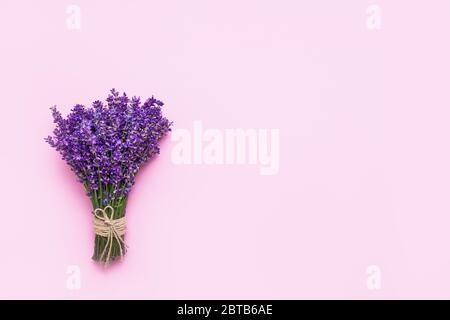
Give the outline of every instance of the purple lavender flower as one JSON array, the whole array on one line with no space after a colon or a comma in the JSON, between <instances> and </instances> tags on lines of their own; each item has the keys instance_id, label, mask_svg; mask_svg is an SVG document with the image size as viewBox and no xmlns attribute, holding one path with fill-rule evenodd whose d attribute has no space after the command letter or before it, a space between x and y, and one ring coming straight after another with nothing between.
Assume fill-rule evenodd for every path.
<instances>
[{"instance_id":1,"label":"purple lavender flower","mask_svg":"<svg viewBox=\"0 0 450 320\"><path fill-rule=\"evenodd\" d=\"M96 100L90 109L82 105L75 105L67 117L63 118L60 112L55 107L51 108L56 127L53 132L53 136L49 136L45 140L58 151L84 186L88 195L91 199L94 209L111 206L116 209L117 218L124 217L127 196L135 182L136 174L145 162L160 152L159 142L170 129L172 123L163 117L161 110L163 103L152 97L141 103L140 98L135 96L129 99L125 92L121 95L113 88L105 103ZM94 258L99 258L96 251Z\"/></svg>"},{"instance_id":2,"label":"purple lavender flower","mask_svg":"<svg viewBox=\"0 0 450 320\"><path fill-rule=\"evenodd\" d=\"M134 183L136 174L143 163L159 152L159 141L170 129L171 124L161 113L162 102L151 97L142 105L139 98L134 97L130 100L125 93L121 97L116 90L112 89L105 106L101 101L95 101L92 108L87 108L82 105L76 105L65 120L55 106L52 109L55 126L53 137L49 136L45 140L61 154L64 159L89 191L98 190L100 184L113 186L116 195L126 196Z\"/></svg>"}]
</instances>

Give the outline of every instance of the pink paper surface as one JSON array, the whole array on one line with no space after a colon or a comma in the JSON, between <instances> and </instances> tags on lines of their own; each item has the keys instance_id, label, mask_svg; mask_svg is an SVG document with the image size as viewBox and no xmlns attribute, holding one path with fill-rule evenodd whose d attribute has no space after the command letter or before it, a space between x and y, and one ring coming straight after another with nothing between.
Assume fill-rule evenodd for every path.
<instances>
[{"instance_id":1,"label":"pink paper surface","mask_svg":"<svg viewBox=\"0 0 450 320\"><path fill-rule=\"evenodd\" d=\"M398 298L450 298L450 89L450 2L446 0L414 1L309 0L145 1L0 1L0 32L1 144L0 155L2 207L0 239L0 298L104 299L108 298L185 299L260 299L340 298L363 299ZM124 262L104 271L92 261L93 239L90 202L68 167L43 140L54 129L49 108L56 104L65 115L73 105L105 98L112 87L132 95L155 96L165 102L165 115L174 122L174 129L193 130L194 121L200 120L205 128L221 130L232 128L279 129L279 169L275 175L260 175L258 165L175 165L171 155L175 142L169 137L162 142L161 154L141 171L127 206L129 251ZM381 8L381 29L369 29L367 8L373 3ZM80 8L80 28L69 29L67 7L72 4ZM79 287L73 288L67 285L72 265L79 271ZM379 286L374 289L369 285L375 267Z\"/></svg>"}]
</instances>

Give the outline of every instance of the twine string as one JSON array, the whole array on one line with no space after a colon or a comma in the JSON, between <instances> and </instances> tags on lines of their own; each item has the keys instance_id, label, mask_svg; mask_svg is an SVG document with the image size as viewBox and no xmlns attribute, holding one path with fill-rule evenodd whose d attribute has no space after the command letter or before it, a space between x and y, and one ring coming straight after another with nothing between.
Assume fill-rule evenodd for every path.
<instances>
[{"instance_id":1,"label":"twine string","mask_svg":"<svg viewBox=\"0 0 450 320\"><path fill-rule=\"evenodd\" d=\"M105 265L107 265L111 259L111 255L114 239L118 242L119 246L120 253L120 257L123 258L123 254L122 244L126 248L124 237L126 229L126 221L124 217L118 219L114 219L115 211L113 207L108 205L104 209L98 208L94 210L94 230L96 235L107 238L107 241L103 250L100 257L100 261L104 261L102 260L106 253ZM107 211L110 211L110 215L108 217Z\"/></svg>"}]
</instances>

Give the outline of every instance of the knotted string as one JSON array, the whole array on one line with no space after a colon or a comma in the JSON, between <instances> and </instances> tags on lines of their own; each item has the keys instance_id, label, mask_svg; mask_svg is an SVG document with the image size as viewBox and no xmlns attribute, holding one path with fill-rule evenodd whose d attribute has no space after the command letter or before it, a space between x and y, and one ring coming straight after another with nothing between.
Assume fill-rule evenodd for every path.
<instances>
[{"instance_id":1,"label":"knotted string","mask_svg":"<svg viewBox=\"0 0 450 320\"><path fill-rule=\"evenodd\" d=\"M124 237L126 229L126 221L124 217L118 219L114 219L114 215L115 213L114 208L108 205L104 209L98 208L94 210L94 230L96 235L107 238L106 244L102 252L100 257L100 261L104 261L102 260L106 253L105 265L109 265L108 264L111 258L111 255L114 239L118 242L120 251L120 256L122 259L124 253L122 247L126 248ZM109 218L107 212L109 209L111 212Z\"/></svg>"}]
</instances>

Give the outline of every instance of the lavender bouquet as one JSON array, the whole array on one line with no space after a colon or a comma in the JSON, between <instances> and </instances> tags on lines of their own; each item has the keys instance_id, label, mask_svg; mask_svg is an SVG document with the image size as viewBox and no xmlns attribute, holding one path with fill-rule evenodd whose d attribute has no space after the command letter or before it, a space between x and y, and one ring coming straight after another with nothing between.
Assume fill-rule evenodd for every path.
<instances>
[{"instance_id":1,"label":"lavender bouquet","mask_svg":"<svg viewBox=\"0 0 450 320\"><path fill-rule=\"evenodd\" d=\"M95 246L93 259L106 265L117 258L122 258L126 251L126 247L124 239L126 227L125 218L125 212L128 196L134 184L136 175L144 163L155 155L159 153L159 141L170 129L172 123L162 116L161 108L164 103L152 97L141 104L140 97L134 97L130 100L124 92L121 96L116 90L112 89L105 102L94 101L92 108L87 108L82 105L76 105L65 119L55 107L51 108L56 127L53 132L53 137L49 136L45 140L59 152L83 185L92 202L95 237Z\"/></svg>"}]
</instances>

